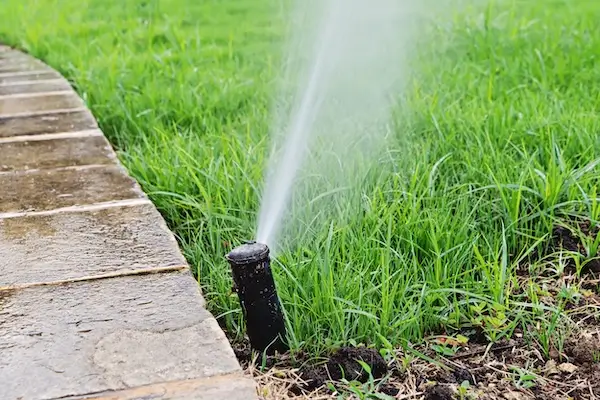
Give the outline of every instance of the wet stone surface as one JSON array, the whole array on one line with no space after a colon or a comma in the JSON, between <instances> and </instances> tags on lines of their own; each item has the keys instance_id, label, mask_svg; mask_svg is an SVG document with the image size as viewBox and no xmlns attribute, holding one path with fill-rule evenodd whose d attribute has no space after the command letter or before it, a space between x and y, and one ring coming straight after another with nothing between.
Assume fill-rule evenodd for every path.
<instances>
[{"instance_id":1,"label":"wet stone surface","mask_svg":"<svg viewBox=\"0 0 600 400\"><path fill-rule=\"evenodd\" d=\"M2 56L6 54L13 53L21 55L26 55L25 53L17 51L9 46L4 44L0 44L0 56Z\"/></svg>"},{"instance_id":2,"label":"wet stone surface","mask_svg":"<svg viewBox=\"0 0 600 400\"><path fill-rule=\"evenodd\" d=\"M74 279L105 274L125 273L130 271L187 265L178 248L177 243L158 212L152 204L134 206L114 207L95 211L60 213L59 214L0 219L0 261L0 287Z\"/></svg>"},{"instance_id":3,"label":"wet stone surface","mask_svg":"<svg viewBox=\"0 0 600 400\"><path fill-rule=\"evenodd\" d=\"M205 310L196 284L188 272L176 272L166 274L135 276L60 285L42 286L12 291L0 291L0 381L2 385L2 399L47 399L124 389L161 382L195 379L240 371L239 365L215 319Z\"/></svg>"},{"instance_id":4,"label":"wet stone surface","mask_svg":"<svg viewBox=\"0 0 600 400\"><path fill-rule=\"evenodd\" d=\"M27 64L32 64L37 65L38 68L44 69L48 69L50 68L37 60L28 56L18 53L10 52L5 53L0 53L0 67L20 65Z\"/></svg>"},{"instance_id":5,"label":"wet stone surface","mask_svg":"<svg viewBox=\"0 0 600 400\"><path fill-rule=\"evenodd\" d=\"M19 171L37 169L44 169L99 164L115 164L117 161L110 145L101 133L97 131L100 135L94 136L65 138L42 140L19 141L0 143L0 172Z\"/></svg>"},{"instance_id":6,"label":"wet stone surface","mask_svg":"<svg viewBox=\"0 0 600 400\"><path fill-rule=\"evenodd\" d=\"M40 81L36 81L24 83L9 84L5 85L0 85L0 96L8 95L21 94L41 93L67 90L72 89L66 80L60 79L53 79L55 80Z\"/></svg>"},{"instance_id":7,"label":"wet stone surface","mask_svg":"<svg viewBox=\"0 0 600 400\"><path fill-rule=\"evenodd\" d=\"M9 61L0 62L0 74L4 73L24 71L42 71L48 68L46 66L32 59L18 59Z\"/></svg>"},{"instance_id":8,"label":"wet stone surface","mask_svg":"<svg viewBox=\"0 0 600 400\"><path fill-rule=\"evenodd\" d=\"M11 47L0 45L0 60L13 58L16 57L30 57L29 55L24 52L19 51L9 48Z\"/></svg>"},{"instance_id":9,"label":"wet stone surface","mask_svg":"<svg viewBox=\"0 0 600 400\"><path fill-rule=\"evenodd\" d=\"M213 317L205 308L204 301L172 234L159 213L118 162L106 139L100 135L96 121L88 110L73 111L55 110L85 106L64 80L48 82L61 76L52 71L40 74L19 70L15 66L32 62L30 58L0 45L0 399L140 399L201 400L216 399L253 400L257 398L253 381L245 377L224 334ZM70 92L66 95L47 95L63 88ZM124 205L120 200L133 200Z\"/></svg>"},{"instance_id":10,"label":"wet stone surface","mask_svg":"<svg viewBox=\"0 0 600 400\"><path fill-rule=\"evenodd\" d=\"M80 169L52 170L27 173L16 173L0 174L0 213L40 211L50 210L65 207L139 198L145 198L135 181L128 177L120 167L114 166L105 166L94 168Z\"/></svg>"},{"instance_id":11,"label":"wet stone surface","mask_svg":"<svg viewBox=\"0 0 600 400\"><path fill-rule=\"evenodd\" d=\"M65 112L61 113L42 115L38 115L26 117L0 118L0 138L6 137L26 135L48 134L66 132L72 132L99 128L93 117L87 109L81 111Z\"/></svg>"},{"instance_id":12,"label":"wet stone surface","mask_svg":"<svg viewBox=\"0 0 600 400\"><path fill-rule=\"evenodd\" d=\"M93 400L146 400L150 399L157 400L213 400L217 399L230 400L247 400L256 398L256 387L254 381L248 378L243 377L237 374L206 379L190 380L184 381L163 383L116 392L106 392L91 396L79 397L70 397L66 400L86 399Z\"/></svg>"},{"instance_id":13,"label":"wet stone surface","mask_svg":"<svg viewBox=\"0 0 600 400\"><path fill-rule=\"evenodd\" d=\"M57 79L61 77L57 72L50 70L46 72L42 72L28 71L21 73L0 73L0 85L26 82L42 80Z\"/></svg>"},{"instance_id":14,"label":"wet stone surface","mask_svg":"<svg viewBox=\"0 0 600 400\"><path fill-rule=\"evenodd\" d=\"M18 60L29 60L32 58L31 57L23 53L9 49L9 50L0 51L0 62L12 62Z\"/></svg>"},{"instance_id":15,"label":"wet stone surface","mask_svg":"<svg viewBox=\"0 0 600 400\"><path fill-rule=\"evenodd\" d=\"M0 98L0 117L9 117L13 115L65 109L74 109L83 107L84 105L80 98L73 93L60 94L38 95L28 97L20 97Z\"/></svg>"}]
</instances>

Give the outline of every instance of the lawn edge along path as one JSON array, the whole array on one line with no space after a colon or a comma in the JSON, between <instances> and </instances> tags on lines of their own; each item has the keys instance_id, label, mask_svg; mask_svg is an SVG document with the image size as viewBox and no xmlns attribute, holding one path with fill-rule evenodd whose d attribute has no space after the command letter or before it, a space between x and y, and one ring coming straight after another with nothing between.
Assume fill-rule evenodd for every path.
<instances>
[{"instance_id":1,"label":"lawn edge along path","mask_svg":"<svg viewBox=\"0 0 600 400\"><path fill-rule=\"evenodd\" d=\"M210 313L172 234L159 213L120 163L87 107L61 75L36 59L0 44L0 355L0 400L27 399L217 399L248 400L257 398L254 380L245 376L224 334Z\"/></svg>"}]
</instances>

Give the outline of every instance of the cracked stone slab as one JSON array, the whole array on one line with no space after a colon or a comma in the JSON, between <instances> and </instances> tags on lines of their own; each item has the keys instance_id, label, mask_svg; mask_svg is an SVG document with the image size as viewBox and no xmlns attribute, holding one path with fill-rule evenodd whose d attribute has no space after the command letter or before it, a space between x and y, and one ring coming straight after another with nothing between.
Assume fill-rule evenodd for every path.
<instances>
[{"instance_id":1,"label":"cracked stone slab","mask_svg":"<svg viewBox=\"0 0 600 400\"><path fill-rule=\"evenodd\" d=\"M144 198L145 196L135 181L126 174L121 166L108 166L92 167L80 167L73 169L44 170L28 173L17 172L13 173L0 174L0 213L44 211L79 205L87 205L105 202Z\"/></svg>"},{"instance_id":2,"label":"cracked stone slab","mask_svg":"<svg viewBox=\"0 0 600 400\"><path fill-rule=\"evenodd\" d=\"M120 274L166 267L187 266L186 262L180 252L174 237L167 227L162 217L151 203L146 205L115 207L83 212L73 212L0 219L0 261L0 287L61 281L110 274Z\"/></svg>"},{"instance_id":3,"label":"cracked stone slab","mask_svg":"<svg viewBox=\"0 0 600 400\"><path fill-rule=\"evenodd\" d=\"M51 138L44 140L31 140L4 142L0 141L0 172L4 172L24 170L43 169L70 167L87 165L116 164L117 160L112 148L100 131L89 131L92 133L96 132L100 134L78 137Z\"/></svg>"},{"instance_id":4,"label":"cracked stone slab","mask_svg":"<svg viewBox=\"0 0 600 400\"><path fill-rule=\"evenodd\" d=\"M99 128L96 121L88 110L75 111L56 113L52 113L44 115L37 115L26 117L0 118L0 138L7 137L27 135L49 134L80 131Z\"/></svg>"},{"instance_id":5,"label":"cracked stone slab","mask_svg":"<svg viewBox=\"0 0 600 400\"><path fill-rule=\"evenodd\" d=\"M67 81L63 79L52 79L50 80L45 80L21 83L2 85L0 85L0 96L6 95L23 94L29 94L51 92L69 90L72 88Z\"/></svg>"},{"instance_id":6,"label":"cracked stone slab","mask_svg":"<svg viewBox=\"0 0 600 400\"><path fill-rule=\"evenodd\" d=\"M6 84L11 84L17 82L26 82L42 80L57 79L62 77L55 71L51 70L41 72L29 71L24 71L17 73L0 73L0 86Z\"/></svg>"},{"instance_id":7,"label":"cracked stone slab","mask_svg":"<svg viewBox=\"0 0 600 400\"><path fill-rule=\"evenodd\" d=\"M26 289L0 291L0 379L3 399L31 399L42 400L128 389L163 382L197 379L240 372L240 367L224 334L211 314L206 311L196 283L188 272L175 272L166 274L151 274L57 285L31 287Z\"/></svg>"},{"instance_id":8,"label":"cracked stone slab","mask_svg":"<svg viewBox=\"0 0 600 400\"><path fill-rule=\"evenodd\" d=\"M216 399L237 400L257 400L255 381L236 374L205 379L171 382L162 383L115 392L108 392L86 396L71 397L65 400L146 400L150 399L163 400L212 400Z\"/></svg>"},{"instance_id":9,"label":"cracked stone slab","mask_svg":"<svg viewBox=\"0 0 600 400\"><path fill-rule=\"evenodd\" d=\"M15 115L30 113L37 113L45 111L75 109L84 107L82 100L73 92L67 92L65 93L39 95L35 95L24 97L4 97L0 98L0 117L9 117Z\"/></svg>"}]
</instances>

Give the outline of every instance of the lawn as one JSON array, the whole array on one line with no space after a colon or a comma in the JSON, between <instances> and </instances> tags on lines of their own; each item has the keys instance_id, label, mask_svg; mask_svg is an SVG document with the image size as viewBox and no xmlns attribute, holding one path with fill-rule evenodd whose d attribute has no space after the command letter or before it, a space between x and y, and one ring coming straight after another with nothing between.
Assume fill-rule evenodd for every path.
<instances>
[{"instance_id":1,"label":"lawn","mask_svg":"<svg viewBox=\"0 0 600 400\"><path fill-rule=\"evenodd\" d=\"M482 334L494 342L518 333L549 357L554 349L561 351L567 333L577 329L575 315L583 310L585 299L597 295L597 226L599 217L600 103L600 2L593 0L499 0L461 10L450 25L438 26L415 59L416 68L395 119L395 139L385 158L384 167L360 188L360 204L338 202L329 220L303 229L285 245L272 265L288 322L291 349L320 354L336 346L360 343L393 348L426 341L433 335ZM270 149L269 129L286 23L283 0L158 0L136 1L98 0L4 0L0 8L0 41L28 51L62 72L86 101L127 168L149 194L177 236L184 254L197 275L211 310L235 341L243 336L243 323L224 254L243 240L254 237L266 162Z\"/></svg>"}]
</instances>

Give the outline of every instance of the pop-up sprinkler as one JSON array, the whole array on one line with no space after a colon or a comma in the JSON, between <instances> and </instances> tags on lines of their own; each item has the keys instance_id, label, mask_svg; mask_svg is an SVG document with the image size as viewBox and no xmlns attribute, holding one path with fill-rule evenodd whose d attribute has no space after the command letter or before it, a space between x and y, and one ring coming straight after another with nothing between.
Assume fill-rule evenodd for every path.
<instances>
[{"instance_id":1,"label":"pop-up sprinkler","mask_svg":"<svg viewBox=\"0 0 600 400\"><path fill-rule=\"evenodd\" d=\"M246 327L251 346L255 350L272 354L276 351L283 352L288 351L288 346L285 341L285 327L283 315L270 266L269 248L265 245L251 241L233 249L226 257L231 266L234 283L234 288L237 292L246 322Z\"/></svg>"}]
</instances>

